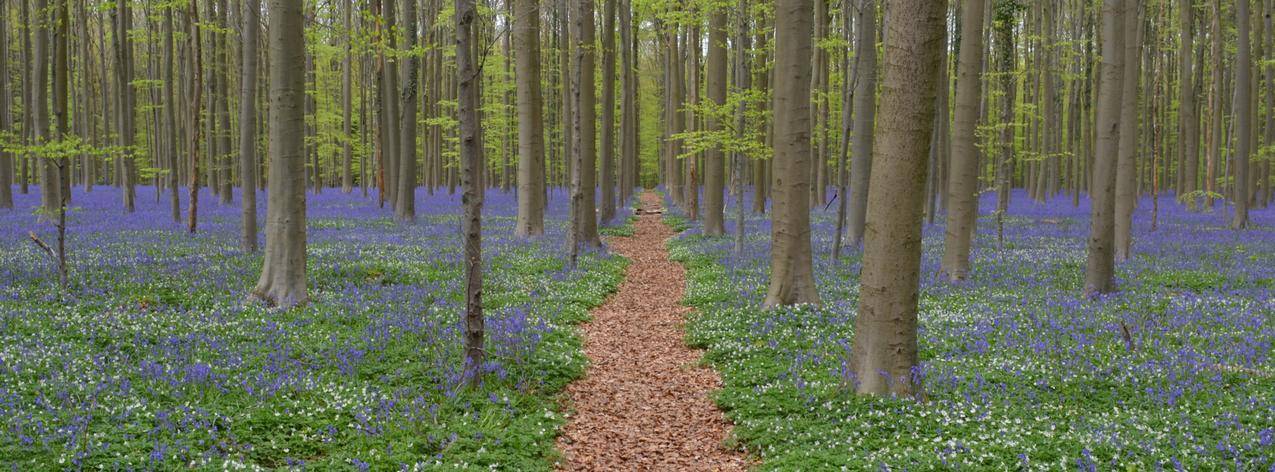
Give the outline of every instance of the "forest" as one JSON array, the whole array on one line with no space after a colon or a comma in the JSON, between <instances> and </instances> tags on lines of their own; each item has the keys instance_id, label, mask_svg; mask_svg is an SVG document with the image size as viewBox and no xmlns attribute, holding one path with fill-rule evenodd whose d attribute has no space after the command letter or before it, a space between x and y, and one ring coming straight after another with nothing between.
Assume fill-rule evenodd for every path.
<instances>
[{"instance_id":1,"label":"forest","mask_svg":"<svg viewBox=\"0 0 1275 472\"><path fill-rule=\"evenodd\" d=\"M43 470L785 470L1275 470L1275 67L1274 0L0 0L0 469Z\"/></svg>"}]
</instances>

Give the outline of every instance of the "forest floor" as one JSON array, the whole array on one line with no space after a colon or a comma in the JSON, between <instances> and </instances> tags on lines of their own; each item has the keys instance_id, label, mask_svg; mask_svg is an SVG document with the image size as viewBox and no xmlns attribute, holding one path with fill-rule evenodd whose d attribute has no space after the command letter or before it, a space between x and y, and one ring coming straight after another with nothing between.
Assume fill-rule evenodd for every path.
<instances>
[{"instance_id":1,"label":"forest floor","mask_svg":"<svg viewBox=\"0 0 1275 472\"><path fill-rule=\"evenodd\" d=\"M643 194L634 236L609 239L610 250L632 260L618 291L606 303L592 311L592 320L582 326L585 353L590 362L584 377L566 387L571 414L557 442L564 456L558 467L563 470L745 470L750 463L747 456L724 446L731 426L709 396L722 385L717 373L701 363L701 354L684 343L684 317L691 309L682 305L685 284L685 268L669 259L665 243L675 232L661 221L661 197L651 192Z\"/></svg>"}]
</instances>

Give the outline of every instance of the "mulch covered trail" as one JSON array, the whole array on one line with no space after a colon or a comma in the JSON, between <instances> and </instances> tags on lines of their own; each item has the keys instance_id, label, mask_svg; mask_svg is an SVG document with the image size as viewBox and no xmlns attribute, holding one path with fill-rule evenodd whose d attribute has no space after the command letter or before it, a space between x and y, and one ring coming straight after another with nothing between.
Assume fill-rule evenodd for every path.
<instances>
[{"instance_id":1,"label":"mulch covered trail","mask_svg":"<svg viewBox=\"0 0 1275 472\"><path fill-rule=\"evenodd\" d=\"M664 243L675 233L660 221L660 215L641 212L634 237L609 239L610 249L632 260L618 291L605 304L592 311L593 319L582 326L585 352L591 362L584 377L569 385L566 390L573 411L557 442L564 456L557 468L568 471L653 470L744 470L751 464L745 454L722 447L731 426L710 399L710 393L722 386L715 371L698 365L701 353L684 345L683 316L691 310L681 305L686 277L680 264L670 261ZM661 206L659 196L649 192L642 195L642 210L658 210Z\"/></svg>"}]
</instances>

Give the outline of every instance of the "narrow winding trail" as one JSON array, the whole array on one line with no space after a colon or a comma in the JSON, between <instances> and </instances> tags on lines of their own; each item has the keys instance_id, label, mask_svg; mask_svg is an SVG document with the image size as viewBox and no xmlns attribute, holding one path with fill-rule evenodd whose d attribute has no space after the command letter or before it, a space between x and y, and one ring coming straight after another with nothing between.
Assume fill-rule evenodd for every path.
<instances>
[{"instance_id":1,"label":"narrow winding trail","mask_svg":"<svg viewBox=\"0 0 1275 472\"><path fill-rule=\"evenodd\" d=\"M557 443L564 456L558 468L565 471L658 470L688 470L743 471L750 463L745 454L722 447L731 426L708 396L722 384L714 370L698 365L701 353L684 345L683 318L690 309L681 305L685 282L684 268L668 258L665 241L674 234L653 211L661 207L660 197L649 191L641 196L641 207L634 237L609 239L610 249L632 260L617 293L592 312L593 320L583 325L584 348L590 364L584 377L566 388L573 412Z\"/></svg>"}]
</instances>

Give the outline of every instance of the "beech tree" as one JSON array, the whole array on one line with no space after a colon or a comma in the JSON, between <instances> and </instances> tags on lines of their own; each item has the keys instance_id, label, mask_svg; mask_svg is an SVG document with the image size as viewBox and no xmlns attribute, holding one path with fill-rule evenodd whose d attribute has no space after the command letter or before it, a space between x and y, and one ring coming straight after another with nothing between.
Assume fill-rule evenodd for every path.
<instances>
[{"instance_id":1,"label":"beech tree","mask_svg":"<svg viewBox=\"0 0 1275 472\"><path fill-rule=\"evenodd\" d=\"M415 4L416 0L404 0L404 32L405 42L404 47L408 52L405 56L405 62L402 67L402 88L399 94L401 115L400 119L398 169L396 217L400 222L415 222L415 192L417 176L416 154L417 106L417 80L419 68L415 51L417 34Z\"/></svg>"},{"instance_id":2,"label":"beech tree","mask_svg":"<svg viewBox=\"0 0 1275 472\"><path fill-rule=\"evenodd\" d=\"M1130 257L1132 242L1132 215L1136 205L1138 194L1138 181L1136 165L1136 156L1138 140L1138 111L1139 66L1141 62L1140 43L1143 35L1139 15L1138 0L1127 0L1124 22L1124 68L1121 86L1120 124L1116 175L1115 200L1114 245L1113 254L1115 262L1122 262Z\"/></svg>"},{"instance_id":3,"label":"beech tree","mask_svg":"<svg viewBox=\"0 0 1275 472\"><path fill-rule=\"evenodd\" d=\"M975 134L980 112L981 90L982 81L980 75L983 59L983 21L985 6L985 0L970 0L963 4L961 10L961 34L957 72L956 108L953 128L951 174L948 181L947 194L948 207L942 270L951 280L961 280L967 277L970 267L970 251L971 241L977 219L977 200L979 164L978 150L975 144Z\"/></svg>"},{"instance_id":4,"label":"beech tree","mask_svg":"<svg viewBox=\"0 0 1275 472\"><path fill-rule=\"evenodd\" d=\"M465 375L473 385L480 382L481 369L485 359L484 346L484 324L482 300L482 262L481 221L483 201L483 190L480 182L481 162L483 162L482 131L478 111L481 101L475 43L477 32L474 27L477 14L474 0L455 0L456 68L459 96L460 157L462 166L464 215L462 219L462 230L465 249L465 318L464 323Z\"/></svg>"},{"instance_id":5,"label":"beech tree","mask_svg":"<svg viewBox=\"0 0 1275 472\"><path fill-rule=\"evenodd\" d=\"M946 1L920 0L894 0L887 3L886 41L882 82L881 120L876 129L878 146L874 157L874 168L869 184L863 267L860 282L860 292L850 364L856 391L861 394L910 396L921 394L920 378L916 374L917 358L917 316L925 174L934 120L938 79L946 16Z\"/></svg>"},{"instance_id":6,"label":"beech tree","mask_svg":"<svg viewBox=\"0 0 1275 472\"><path fill-rule=\"evenodd\" d=\"M270 0L267 42L270 58L269 167L266 224L266 243L262 273L251 294L271 307L291 308L308 302L306 267L306 231L305 116L305 77L297 72L305 69L305 57L302 1L298 0Z\"/></svg>"},{"instance_id":7,"label":"beech tree","mask_svg":"<svg viewBox=\"0 0 1275 472\"><path fill-rule=\"evenodd\" d=\"M775 39L775 74L773 103L774 127L774 150L771 270L768 292L764 302L765 306L820 303L814 279L812 265L809 185L811 160L810 91L812 40L813 0L776 0Z\"/></svg>"},{"instance_id":8,"label":"beech tree","mask_svg":"<svg viewBox=\"0 0 1275 472\"><path fill-rule=\"evenodd\" d=\"M1234 68L1235 86L1233 109L1235 115L1235 155L1234 188L1233 192L1234 208L1230 225L1232 229L1245 229L1249 224L1250 186L1250 155L1252 151L1253 126L1252 89L1252 67L1250 29L1251 21L1249 0L1237 0L1235 9L1237 38L1237 50Z\"/></svg>"},{"instance_id":9,"label":"beech tree","mask_svg":"<svg viewBox=\"0 0 1275 472\"><path fill-rule=\"evenodd\" d=\"M239 127L240 181L242 193L242 209L243 221L241 239L243 248L249 252L256 252L258 244L257 238L256 189L257 185L256 132L257 44L259 24L260 0L245 0L242 18L243 41L241 58L242 64Z\"/></svg>"},{"instance_id":10,"label":"beech tree","mask_svg":"<svg viewBox=\"0 0 1275 472\"><path fill-rule=\"evenodd\" d=\"M867 202L872 164L876 101L877 50L876 45L876 14L877 0L860 0L857 22L859 29L856 45L856 82L853 107L854 123L853 133L854 139L850 172L850 193L848 197L848 245L855 247L862 245L865 228Z\"/></svg>"},{"instance_id":11,"label":"beech tree","mask_svg":"<svg viewBox=\"0 0 1275 472\"><path fill-rule=\"evenodd\" d=\"M541 235L544 231L545 182L544 141L541 88L539 82L541 72L540 61L539 34L540 12L537 0L513 0L515 5L512 31L514 44L517 51L515 55L516 86L518 113L518 205L515 232L520 237Z\"/></svg>"},{"instance_id":12,"label":"beech tree","mask_svg":"<svg viewBox=\"0 0 1275 472\"><path fill-rule=\"evenodd\" d=\"M1124 16L1127 8L1127 0L1104 0L1100 17L1102 22L1100 77L1096 118L1097 146L1095 150L1093 184L1091 188L1091 217L1084 291L1087 296L1114 291L1114 236L1116 168L1119 146L1123 71L1125 30Z\"/></svg>"},{"instance_id":13,"label":"beech tree","mask_svg":"<svg viewBox=\"0 0 1275 472\"><path fill-rule=\"evenodd\" d=\"M0 0L0 51L4 51L0 56L0 136L10 132L11 123L10 108L10 98L12 93L9 82L8 65L9 48L8 41L8 9L6 0ZM12 190L14 169L12 155L7 151L0 148L0 209L13 209L13 199Z\"/></svg>"},{"instance_id":14,"label":"beech tree","mask_svg":"<svg viewBox=\"0 0 1275 472\"><path fill-rule=\"evenodd\" d=\"M707 67L707 98L713 106L720 107L725 104L727 83L726 30L727 11L725 7L713 5L709 13L709 25ZM720 146L712 146L704 152L705 215L704 222L704 233L709 236L719 236L725 234L724 211L725 160ZM713 133L723 126L718 122L717 113L708 113L705 122L706 132Z\"/></svg>"}]
</instances>

